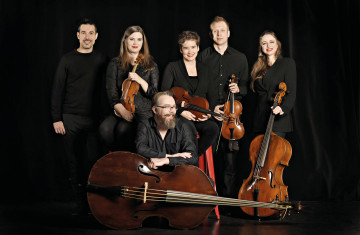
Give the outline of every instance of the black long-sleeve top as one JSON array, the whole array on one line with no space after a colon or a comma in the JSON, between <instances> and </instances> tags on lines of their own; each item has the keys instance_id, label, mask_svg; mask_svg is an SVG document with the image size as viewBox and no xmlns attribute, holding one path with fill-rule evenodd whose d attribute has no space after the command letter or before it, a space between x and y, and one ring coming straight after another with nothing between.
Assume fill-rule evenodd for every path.
<instances>
[{"instance_id":1,"label":"black long-sleeve top","mask_svg":"<svg viewBox=\"0 0 360 235\"><path fill-rule=\"evenodd\" d=\"M140 121L137 129L137 133L135 141L137 153L147 158L162 158L166 157L166 154L174 154L184 152L190 152L192 156L191 158L173 157L169 157L169 165L173 166L180 164L193 165L198 166L198 160L196 144L192 133L192 128L185 122L181 118L176 118L176 125L174 129L169 129L163 141L154 118L148 118L150 119Z\"/></svg>"},{"instance_id":2,"label":"black long-sleeve top","mask_svg":"<svg viewBox=\"0 0 360 235\"><path fill-rule=\"evenodd\" d=\"M239 100L248 93L248 82L249 78L248 71L248 63L245 55L242 53L230 47L227 48L223 55L222 55L215 50L214 47L209 47L204 50L198 55L197 60L202 63L206 64L210 69L210 74L211 81L209 81L209 100L210 108L213 109L216 105L220 105L225 103L227 98L229 80L232 74L239 78L238 83L239 88L240 92L234 94L235 99Z\"/></svg>"},{"instance_id":3,"label":"black long-sleeve top","mask_svg":"<svg viewBox=\"0 0 360 235\"><path fill-rule=\"evenodd\" d=\"M284 113L283 115L276 115L273 127L273 132L291 132L293 129L292 117L290 113L295 103L296 95L296 66L294 60L290 58L285 58L280 56L268 70L262 79L257 79L254 84L254 88L257 95L257 99L254 118L254 124L253 126L254 132L264 132L266 128L276 93L279 91L279 82L286 82L288 93L284 96L280 105Z\"/></svg>"},{"instance_id":4,"label":"black long-sleeve top","mask_svg":"<svg viewBox=\"0 0 360 235\"><path fill-rule=\"evenodd\" d=\"M75 49L62 57L58 65L54 78L51 102L51 111L53 122L62 121L62 114L73 114L85 116L95 116L99 111L100 107L102 78L106 68L107 58L102 53L94 51L90 53L80 53Z\"/></svg>"},{"instance_id":5,"label":"black long-sleeve top","mask_svg":"<svg viewBox=\"0 0 360 235\"><path fill-rule=\"evenodd\" d=\"M171 89L173 87L180 87L184 89L189 92L189 95L193 96L197 96L209 99L208 94L208 85L210 80L209 75L209 70L206 65L199 62L196 63L197 74L197 78L192 78L188 75L183 59L177 61L169 63L166 67L162 78L161 89L163 91ZM179 106L177 114L182 114L180 113L184 110ZM193 82L193 80L197 79L197 83Z\"/></svg>"},{"instance_id":6,"label":"black long-sleeve top","mask_svg":"<svg viewBox=\"0 0 360 235\"><path fill-rule=\"evenodd\" d=\"M138 92L134 99L135 105L135 114L140 116L143 119L150 118L153 114L151 109L152 105L152 96L158 92L159 74L158 68L156 64L152 69L145 71L145 67L141 64L136 68L136 73L148 83L148 88L146 92L140 87ZM106 88L109 101L112 109L116 104L121 103L122 89L122 84L124 80L128 78L128 73L132 71L132 67L127 71L123 71L117 59L115 58L110 61L110 62L107 68L106 77Z\"/></svg>"}]
</instances>

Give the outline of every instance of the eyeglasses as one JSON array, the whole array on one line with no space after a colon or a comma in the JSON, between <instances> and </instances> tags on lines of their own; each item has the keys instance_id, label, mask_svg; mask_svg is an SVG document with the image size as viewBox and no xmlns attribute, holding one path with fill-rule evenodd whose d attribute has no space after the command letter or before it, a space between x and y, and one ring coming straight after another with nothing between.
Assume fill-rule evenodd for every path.
<instances>
[{"instance_id":1,"label":"eyeglasses","mask_svg":"<svg viewBox=\"0 0 360 235\"><path fill-rule=\"evenodd\" d=\"M158 106L160 105L156 106L156 107L165 109L170 110L177 110L177 106L176 105L174 106L167 105L163 106Z\"/></svg>"}]
</instances>

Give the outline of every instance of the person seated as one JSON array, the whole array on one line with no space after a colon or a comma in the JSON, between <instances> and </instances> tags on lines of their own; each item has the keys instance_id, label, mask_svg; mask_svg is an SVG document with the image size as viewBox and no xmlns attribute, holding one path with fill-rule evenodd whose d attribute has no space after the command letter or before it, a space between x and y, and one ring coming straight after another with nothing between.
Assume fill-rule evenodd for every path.
<instances>
[{"instance_id":1,"label":"person seated","mask_svg":"<svg viewBox=\"0 0 360 235\"><path fill-rule=\"evenodd\" d=\"M193 129L188 123L181 119L176 117L176 104L171 92L167 91L154 94L152 110L155 116L143 121L139 122L135 141L137 153L149 159L149 166L154 169L167 165L174 166L180 164L193 165L198 166L198 161L196 135Z\"/></svg>"}]
</instances>

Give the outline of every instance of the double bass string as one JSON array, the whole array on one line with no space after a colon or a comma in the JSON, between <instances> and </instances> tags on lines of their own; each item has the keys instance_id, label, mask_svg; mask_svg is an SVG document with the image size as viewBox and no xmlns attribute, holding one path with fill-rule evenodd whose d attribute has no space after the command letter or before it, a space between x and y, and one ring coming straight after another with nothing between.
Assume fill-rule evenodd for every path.
<instances>
[{"instance_id":1,"label":"double bass string","mask_svg":"<svg viewBox=\"0 0 360 235\"><path fill-rule=\"evenodd\" d=\"M282 210L287 210L290 206L274 204L273 203L255 202L243 200L228 198L224 198L216 196L200 194L184 192L169 190L164 190L148 189L146 195L146 200L144 197L144 188L126 187L126 192L122 194L124 197L129 198L135 199L143 201L145 200L150 201L161 201L175 203L197 204L208 205L218 205L237 206L258 207L275 209Z\"/></svg>"}]
</instances>

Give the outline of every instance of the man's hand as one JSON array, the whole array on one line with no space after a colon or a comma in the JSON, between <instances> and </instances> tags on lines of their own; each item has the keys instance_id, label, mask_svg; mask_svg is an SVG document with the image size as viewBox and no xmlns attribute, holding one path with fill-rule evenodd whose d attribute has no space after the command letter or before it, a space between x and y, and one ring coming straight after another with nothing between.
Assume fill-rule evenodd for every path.
<instances>
[{"instance_id":1,"label":"man's hand","mask_svg":"<svg viewBox=\"0 0 360 235\"><path fill-rule=\"evenodd\" d=\"M165 158L151 158L149 162L149 167L153 169L157 169L159 167L164 165L168 165L169 164L169 160L166 156Z\"/></svg>"},{"instance_id":2,"label":"man's hand","mask_svg":"<svg viewBox=\"0 0 360 235\"><path fill-rule=\"evenodd\" d=\"M61 121L57 121L59 122L54 122L53 125L54 129L57 134L65 135L66 133L63 122Z\"/></svg>"},{"instance_id":3,"label":"man's hand","mask_svg":"<svg viewBox=\"0 0 360 235\"><path fill-rule=\"evenodd\" d=\"M233 93L239 93L240 91L240 90L237 83L230 83L229 86L229 90Z\"/></svg>"},{"instance_id":4,"label":"man's hand","mask_svg":"<svg viewBox=\"0 0 360 235\"><path fill-rule=\"evenodd\" d=\"M217 105L216 107L215 105L214 112L217 113L222 114L223 116L224 112L220 109L224 107L224 105ZM223 118L221 117L214 116L215 119L219 121L223 121Z\"/></svg>"},{"instance_id":5,"label":"man's hand","mask_svg":"<svg viewBox=\"0 0 360 235\"><path fill-rule=\"evenodd\" d=\"M191 153L187 152L181 152L183 153L170 154L166 154L166 157L177 157L190 158L192 157Z\"/></svg>"}]
</instances>

